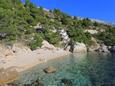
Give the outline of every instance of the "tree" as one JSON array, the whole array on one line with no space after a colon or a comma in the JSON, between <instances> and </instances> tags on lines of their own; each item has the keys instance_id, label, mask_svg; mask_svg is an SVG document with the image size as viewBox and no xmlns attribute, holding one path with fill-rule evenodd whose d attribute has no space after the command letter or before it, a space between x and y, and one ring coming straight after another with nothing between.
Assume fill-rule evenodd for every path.
<instances>
[{"instance_id":1,"label":"tree","mask_svg":"<svg viewBox=\"0 0 115 86\"><path fill-rule=\"evenodd\" d=\"M110 46L111 45L115 45L115 28L112 28L108 29L104 32L102 32L97 35L97 39L99 39L99 40L104 42L105 44Z\"/></svg>"},{"instance_id":2,"label":"tree","mask_svg":"<svg viewBox=\"0 0 115 86\"><path fill-rule=\"evenodd\" d=\"M68 32L69 37L74 41L77 42L82 42L86 44L88 44L89 43L91 39L91 35L88 33L83 32L83 31L84 30L80 29L69 28L67 32Z\"/></svg>"}]
</instances>

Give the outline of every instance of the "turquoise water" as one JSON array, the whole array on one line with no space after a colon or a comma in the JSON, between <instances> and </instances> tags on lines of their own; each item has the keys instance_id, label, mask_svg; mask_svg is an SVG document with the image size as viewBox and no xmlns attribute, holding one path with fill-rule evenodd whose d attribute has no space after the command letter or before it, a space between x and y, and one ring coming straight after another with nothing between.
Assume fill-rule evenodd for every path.
<instances>
[{"instance_id":1,"label":"turquoise water","mask_svg":"<svg viewBox=\"0 0 115 86\"><path fill-rule=\"evenodd\" d=\"M72 55L59 59L53 60L43 64L37 66L23 73L18 81L20 84L20 86L23 86L23 84L30 84L35 81L38 80L46 86L115 86L115 56L113 53L112 55L108 54L88 53L90 54L84 54L80 55L76 54ZM43 69L49 67L47 66L52 66L56 68L58 70L55 73L47 74L43 72ZM70 84L69 85L65 82L66 83L62 82L62 78L63 79L67 81L68 80ZM31 85L25 85L28 86L33 86Z\"/></svg>"}]
</instances>

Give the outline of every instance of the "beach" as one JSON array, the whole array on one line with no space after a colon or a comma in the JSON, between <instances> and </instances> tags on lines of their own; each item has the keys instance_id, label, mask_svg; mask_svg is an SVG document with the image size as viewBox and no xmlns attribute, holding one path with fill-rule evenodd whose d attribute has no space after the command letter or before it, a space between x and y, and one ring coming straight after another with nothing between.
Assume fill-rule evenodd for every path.
<instances>
[{"instance_id":1,"label":"beach","mask_svg":"<svg viewBox=\"0 0 115 86\"><path fill-rule=\"evenodd\" d=\"M11 68L15 69L19 72L21 72L31 68L41 63L47 62L47 61L58 58L66 56L70 54L70 52L68 51L66 51L60 48L51 49L43 47L42 48L34 50L35 51L24 52L22 49L22 52L18 53L15 54L15 53L6 58L0 58L0 67L3 68L8 69L6 68Z\"/></svg>"}]
</instances>

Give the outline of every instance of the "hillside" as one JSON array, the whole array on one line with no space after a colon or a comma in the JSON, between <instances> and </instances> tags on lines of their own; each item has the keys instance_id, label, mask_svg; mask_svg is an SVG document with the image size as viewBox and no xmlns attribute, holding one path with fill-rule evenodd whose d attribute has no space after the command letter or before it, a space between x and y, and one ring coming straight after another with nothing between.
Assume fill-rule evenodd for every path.
<instances>
[{"instance_id":1,"label":"hillside","mask_svg":"<svg viewBox=\"0 0 115 86\"><path fill-rule=\"evenodd\" d=\"M42 45L42 41L45 40L54 45L60 47L64 47L70 40L74 42L81 42L86 44L87 46L92 44L92 37L96 39L98 43L103 43L109 46L114 45L115 45L115 26L110 24L103 23L95 21L93 21L87 18L79 19L79 17L73 16L75 17L69 16L70 15L64 13L57 9L51 10L45 10L41 7L39 7L39 8L32 3L28 0L26 0L25 4L24 4L19 0L0 0L0 42L3 44L8 45L12 45L16 42L22 42L33 50ZM60 35L61 32L59 31L65 31L67 36L65 37L61 36L64 34ZM93 32L93 33L91 32L92 30Z\"/></svg>"}]
</instances>

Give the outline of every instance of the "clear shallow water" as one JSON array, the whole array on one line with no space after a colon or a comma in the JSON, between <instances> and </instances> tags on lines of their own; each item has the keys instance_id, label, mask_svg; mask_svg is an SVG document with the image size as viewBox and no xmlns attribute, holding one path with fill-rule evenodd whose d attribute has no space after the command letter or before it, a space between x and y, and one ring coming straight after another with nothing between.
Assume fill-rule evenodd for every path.
<instances>
[{"instance_id":1,"label":"clear shallow water","mask_svg":"<svg viewBox=\"0 0 115 86\"><path fill-rule=\"evenodd\" d=\"M77 55L79 54L73 55L71 55L67 57L60 59L53 60L51 61L46 62L48 63L41 64L33 68L32 69L25 72L21 75L20 80L18 80L20 86L24 86L22 84L31 84L32 82L37 80L37 79L45 85L43 86L115 86L115 54L109 55L93 53L88 53L90 54L85 55L87 54ZM48 74L44 73L43 70L43 69L49 67L47 66L52 66L56 68L57 70L57 72L56 73ZM71 85L68 85L61 82L63 78L64 79L71 81ZM31 85L27 85L29 86Z\"/></svg>"}]
</instances>

